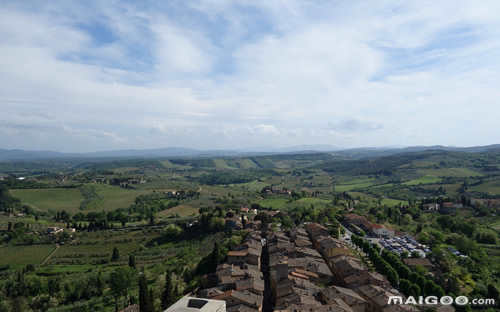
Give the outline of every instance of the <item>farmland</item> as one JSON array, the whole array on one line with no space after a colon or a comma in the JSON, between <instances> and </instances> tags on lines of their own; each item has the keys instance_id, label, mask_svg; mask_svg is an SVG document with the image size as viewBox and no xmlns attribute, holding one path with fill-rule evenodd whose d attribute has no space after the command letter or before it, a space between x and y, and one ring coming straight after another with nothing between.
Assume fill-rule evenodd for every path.
<instances>
[{"instance_id":1,"label":"farmland","mask_svg":"<svg viewBox=\"0 0 500 312\"><path fill-rule=\"evenodd\" d=\"M144 271L158 299L166 271L174 271L180 292L184 293L201 285L203 272L197 267L212 250L216 240L225 252L244 237L238 230L228 228L227 218L241 219L245 207L252 209L245 216L251 219L271 215L272 228L303 222L335 223L347 213L364 214L369 220L410 234L439 248L462 248L482 271L471 274L468 267L454 260L450 272L461 283L463 292L469 294L480 289L478 285L498 284L498 280L491 272L500 260L497 244L500 231L500 170L495 170L500 162L491 155L433 151L364 158L358 154L331 154L327 153L241 157L187 158L148 160L115 160L87 163L65 164L41 175L36 168L20 164L15 167L16 172L23 170L24 180L17 180L14 174L1 184L9 190L2 195L10 207L0 213L0 231L2 236L0 264L0 286L10 283L20 271L25 271L27 280L38 279L47 284L49 279L66 278L69 284L75 280L90 281L100 274L106 287L100 297L72 293L71 287L63 283L61 292L51 297L61 301L61 309L70 310L80 304L101 311L114 311L109 285L111 273L120 268L128 268L130 259L135 263L135 272ZM463 208L450 212L453 222L447 220L447 213L424 211L424 203L446 202L461 203ZM46 233L49 227L62 228L62 233L55 235ZM131 296L138 296L138 289L136 284L128 291Z\"/></svg>"},{"instance_id":2,"label":"farmland","mask_svg":"<svg viewBox=\"0 0 500 312\"><path fill-rule=\"evenodd\" d=\"M83 199L83 197L78 189L71 188L71 189L56 188L54 189L25 189L11 190L12 195L20 199L23 203L27 204L40 211L57 210L61 210L65 209L71 211L76 211L80 208L80 203Z\"/></svg>"},{"instance_id":3,"label":"farmland","mask_svg":"<svg viewBox=\"0 0 500 312\"><path fill-rule=\"evenodd\" d=\"M55 245L34 245L32 246L4 246L0 247L0 252L2 256L0 258L0 266L8 265L14 268L21 268L26 265L31 264L37 265L42 263L43 260L55 249Z\"/></svg>"},{"instance_id":4,"label":"farmland","mask_svg":"<svg viewBox=\"0 0 500 312\"><path fill-rule=\"evenodd\" d=\"M11 190L12 195L20 199L23 204L27 204L40 211L51 211L65 210L72 213L80 211L82 207L81 205L84 198L82 195L81 188L45 188L43 189L19 189ZM132 204L137 196L149 193L147 190L133 190L123 189L115 186L103 185L93 185L99 198L82 210L91 210L98 211L103 210L108 211L120 208L126 208Z\"/></svg>"}]
</instances>

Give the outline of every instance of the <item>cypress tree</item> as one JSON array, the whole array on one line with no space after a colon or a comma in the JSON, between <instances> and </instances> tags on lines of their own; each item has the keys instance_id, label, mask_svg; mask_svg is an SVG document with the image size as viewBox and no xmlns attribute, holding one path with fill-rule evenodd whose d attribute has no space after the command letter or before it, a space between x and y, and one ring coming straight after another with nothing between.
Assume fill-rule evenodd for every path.
<instances>
[{"instance_id":1,"label":"cypress tree","mask_svg":"<svg viewBox=\"0 0 500 312\"><path fill-rule=\"evenodd\" d=\"M128 263L129 267L134 268L132 269L136 269L136 265L135 256L133 255L129 255L129 259Z\"/></svg>"},{"instance_id":2,"label":"cypress tree","mask_svg":"<svg viewBox=\"0 0 500 312\"><path fill-rule=\"evenodd\" d=\"M140 278L139 279L139 302L140 312L149 312L148 309L149 296L146 278L144 274L141 274Z\"/></svg>"},{"instance_id":3,"label":"cypress tree","mask_svg":"<svg viewBox=\"0 0 500 312\"><path fill-rule=\"evenodd\" d=\"M154 312L154 299L153 288L149 289L149 292L147 304L147 312Z\"/></svg>"},{"instance_id":4,"label":"cypress tree","mask_svg":"<svg viewBox=\"0 0 500 312\"><path fill-rule=\"evenodd\" d=\"M120 257L119 252L119 250L115 247L114 246L112 254L111 261L118 261Z\"/></svg>"},{"instance_id":5,"label":"cypress tree","mask_svg":"<svg viewBox=\"0 0 500 312\"><path fill-rule=\"evenodd\" d=\"M211 269L212 272L216 270L219 261L220 255L220 248L218 242L215 242L213 251L212 252L210 259L210 263Z\"/></svg>"},{"instance_id":6,"label":"cypress tree","mask_svg":"<svg viewBox=\"0 0 500 312\"><path fill-rule=\"evenodd\" d=\"M173 300L173 285L171 273L167 271L166 274L165 281L165 285L161 298L161 306L164 310L168 308L172 302Z\"/></svg>"}]
</instances>

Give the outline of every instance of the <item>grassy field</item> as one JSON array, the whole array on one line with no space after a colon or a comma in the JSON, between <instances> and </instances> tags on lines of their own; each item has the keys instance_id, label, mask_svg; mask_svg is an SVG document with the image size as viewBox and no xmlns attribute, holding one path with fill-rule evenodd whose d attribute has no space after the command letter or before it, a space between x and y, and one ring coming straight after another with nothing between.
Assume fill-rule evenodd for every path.
<instances>
[{"instance_id":1,"label":"grassy field","mask_svg":"<svg viewBox=\"0 0 500 312\"><path fill-rule=\"evenodd\" d=\"M243 169L249 169L258 168L258 165L253 161L250 159L246 158L238 161L239 167Z\"/></svg>"},{"instance_id":2,"label":"grassy field","mask_svg":"<svg viewBox=\"0 0 500 312\"><path fill-rule=\"evenodd\" d=\"M23 204L27 204L39 210L44 211L52 210L56 211L65 210L71 213L81 212L80 207L83 197L79 189L72 189L23 189L11 190L12 195L20 199ZM116 186L104 185L93 185L96 189L97 193L101 199L89 206L91 209L85 210L103 210L107 211L119 208L127 208L134 202L136 197L140 195L150 193L148 190L136 190L124 189Z\"/></svg>"},{"instance_id":3,"label":"grassy field","mask_svg":"<svg viewBox=\"0 0 500 312\"><path fill-rule=\"evenodd\" d=\"M258 202L261 206L268 207L278 210L280 209L284 209L288 204L288 199L282 198L267 198Z\"/></svg>"},{"instance_id":4,"label":"grassy field","mask_svg":"<svg viewBox=\"0 0 500 312\"><path fill-rule=\"evenodd\" d=\"M74 188L68 189L64 189L19 189L10 191L13 196L20 199L23 204L27 204L38 210L44 211L53 210L57 211L59 210L74 211L72 212L79 211L80 203L83 199L79 189Z\"/></svg>"},{"instance_id":5,"label":"grassy field","mask_svg":"<svg viewBox=\"0 0 500 312\"><path fill-rule=\"evenodd\" d=\"M497 181L489 181L476 186L471 187L471 190L481 192L488 193L493 195L500 194L500 181L496 180Z\"/></svg>"},{"instance_id":6,"label":"grassy field","mask_svg":"<svg viewBox=\"0 0 500 312\"><path fill-rule=\"evenodd\" d=\"M324 205L329 204L333 201L329 200L309 197L310 198L302 198L294 202L295 204L304 205Z\"/></svg>"},{"instance_id":7,"label":"grassy field","mask_svg":"<svg viewBox=\"0 0 500 312\"><path fill-rule=\"evenodd\" d=\"M241 184L238 185L253 192L260 192L267 184L268 183L257 181L258 180L250 182Z\"/></svg>"},{"instance_id":8,"label":"grassy field","mask_svg":"<svg viewBox=\"0 0 500 312\"><path fill-rule=\"evenodd\" d=\"M77 236L79 244L69 245L69 244L61 246L48 262L49 265L73 265L92 264L104 260L109 260L111 256L114 247L118 248L120 255L120 261L127 261L129 254L141 249L141 245L146 244L149 240L160 236L159 231L154 231L146 232L140 231L126 232L110 231L105 233L97 232L83 233Z\"/></svg>"},{"instance_id":9,"label":"grassy field","mask_svg":"<svg viewBox=\"0 0 500 312\"><path fill-rule=\"evenodd\" d=\"M98 205L97 209L106 211L113 210L119 208L126 208L130 206L135 200L137 196L150 193L150 191L144 190L134 190L124 189L116 186L102 185L97 185L97 192L99 196L104 199Z\"/></svg>"},{"instance_id":10,"label":"grassy field","mask_svg":"<svg viewBox=\"0 0 500 312\"><path fill-rule=\"evenodd\" d=\"M405 182L403 184L409 186L423 184L430 184L437 183L441 182L441 178L434 176L425 176Z\"/></svg>"},{"instance_id":11,"label":"grassy field","mask_svg":"<svg viewBox=\"0 0 500 312\"><path fill-rule=\"evenodd\" d=\"M478 176L482 176L482 174L473 170L466 168L443 168L439 169L423 169L417 170L417 173L428 176L441 177L465 177Z\"/></svg>"},{"instance_id":12,"label":"grassy field","mask_svg":"<svg viewBox=\"0 0 500 312\"><path fill-rule=\"evenodd\" d=\"M339 192L343 192L350 191L356 189L364 188L372 186L374 183L373 179L355 179L357 180L353 180L346 183L335 185L335 191Z\"/></svg>"},{"instance_id":13,"label":"grassy field","mask_svg":"<svg viewBox=\"0 0 500 312\"><path fill-rule=\"evenodd\" d=\"M181 217L185 217L199 214L199 209L191 206L189 205L179 205L172 208L162 211L159 215L163 217L166 217L178 215Z\"/></svg>"},{"instance_id":14,"label":"grassy field","mask_svg":"<svg viewBox=\"0 0 500 312\"><path fill-rule=\"evenodd\" d=\"M225 160L220 158L221 159L215 159L213 160L216 169L234 169L228 165Z\"/></svg>"},{"instance_id":15,"label":"grassy field","mask_svg":"<svg viewBox=\"0 0 500 312\"><path fill-rule=\"evenodd\" d=\"M399 206L400 204L407 205L408 205L408 201L395 199L389 198L385 198L383 199L382 200L382 205L391 206Z\"/></svg>"},{"instance_id":16,"label":"grassy field","mask_svg":"<svg viewBox=\"0 0 500 312\"><path fill-rule=\"evenodd\" d=\"M0 254L2 255L0 258L0 265L9 265L12 267L19 267L24 266L28 264L38 265L54 250L55 246L53 245L34 245L30 246L14 246L0 247Z\"/></svg>"}]
</instances>

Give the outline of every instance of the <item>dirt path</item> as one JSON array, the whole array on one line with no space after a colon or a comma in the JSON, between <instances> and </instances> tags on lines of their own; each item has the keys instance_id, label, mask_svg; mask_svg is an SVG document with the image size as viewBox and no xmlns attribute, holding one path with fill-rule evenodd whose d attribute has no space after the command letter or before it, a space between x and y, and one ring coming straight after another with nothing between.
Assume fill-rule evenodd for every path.
<instances>
[{"instance_id":1,"label":"dirt path","mask_svg":"<svg viewBox=\"0 0 500 312\"><path fill-rule=\"evenodd\" d=\"M41 266L46 264L59 248L61 246L58 244L56 244L56 248L53 250L51 252L44 260L40 265L41 265Z\"/></svg>"}]
</instances>

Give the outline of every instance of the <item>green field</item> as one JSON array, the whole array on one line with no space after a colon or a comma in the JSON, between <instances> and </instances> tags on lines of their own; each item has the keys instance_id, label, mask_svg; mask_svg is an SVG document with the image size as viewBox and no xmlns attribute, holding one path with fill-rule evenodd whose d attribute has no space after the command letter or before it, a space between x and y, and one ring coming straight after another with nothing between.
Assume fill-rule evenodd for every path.
<instances>
[{"instance_id":1,"label":"green field","mask_svg":"<svg viewBox=\"0 0 500 312\"><path fill-rule=\"evenodd\" d=\"M343 192L350 191L356 189L364 188L372 186L374 184L374 180L372 179L357 179L355 180L350 181L347 183L339 184L335 185L335 191L339 192Z\"/></svg>"},{"instance_id":2,"label":"green field","mask_svg":"<svg viewBox=\"0 0 500 312\"><path fill-rule=\"evenodd\" d=\"M408 201L395 199L389 198L385 198L383 199L382 200L382 205L391 206L399 206L400 204L407 205L408 205Z\"/></svg>"},{"instance_id":3,"label":"green field","mask_svg":"<svg viewBox=\"0 0 500 312\"><path fill-rule=\"evenodd\" d=\"M424 176L417 179L415 179L402 183L405 185L411 186L415 185L424 184L432 184L441 182L441 178L434 176Z\"/></svg>"},{"instance_id":4,"label":"green field","mask_svg":"<svg viewBox=\"0 0 500 312\"><path fill-rule=\"evenodd\" d=\"M93 263L102 260L109 260L111 256L114 247L118 248L120 255L120 261L126 261L130 253L140 249L142 245L146 244L148 240L160 236L156 230L149 233L143 233L143 231L134 231L132 232L107 232L103 237L103 233L96 232L84 233L80 237L78 244L67 244L60 247L51 258L48 263L50 265L79 265Z\"/></svg>"},{"instance_id":5,"label":"green field","mask_svg":"<svg viewBox=\"0 0 500 312\"><path fill-rule=\"evenodd\" d=\"M428 176L439 177L465 177L478 176L482 176L482 174L476 171L466 168L443 168L439 169L421 169L417 170L417 173Z\"/></svg>"},{"instance_id":6,"label":"green field","mask_svg":"<svg viewBox=\"0 0 500 312\"><path fill-rule=\"evenodd\" d=\"M266 199L261 200L258 202L261 206L265 207L269 207L276 210L283 209L288 205L288 199L282 198L268 198Z\"/></svg>"},{"instance_id":7,"label":"green field","mask_svg":"<svg viewBox=\"0 0 500 312\"><path fill-rule=\"evenodd\" d=\"M241 184L238 185L253 192L260 192L267 184L268 183L257 181L258 180L250 182Z\"/></svg>"},{"instance_id":8,"label":"green field","mask_svg":"<svg viewBox=\"0 0 500 312\"><path fill-rule=\"evenodd\" d=\"M242 159L239 163L241 168L244 169L249 169L258 168L258 167L255 162L250 159Z\"/></svg>"},{"instance_id":9,"label":"green field","mask_svg":"<svg viewBox=\"0 0 500 312\"><path fill-rule=\"evenodd\" d=\"M294 202L294 204L305 205L326 205L331 203L333 201L324 199L316 198L309 197L307 198L302 198Z\"/></svg>"},{"instance_id":10,"label":"green field","mask_svg":"<svg viewBox=\"0 0 500 312\"><path fill-rule=\"evenodd\" d=\"M476 186L471 187L471 190L480 192L487 193L494 195L500 194L500 181L496 180L497 181L489 181Z\"/></svg>"},{"instance_id":11,"label":"green field","mask_svg":"<svg viewBox=\"0 0 500 312\"><path fill-rule=\"evenodd\" d=\"M224 159L214 159L213 161L215 165L216 169L234 169L228 165Z\"/></svg>"},{"instance_id":12,"label":"green field","mask_svg":"<svg viewBox=\"0 0 500 312\"><path fill-rule=\"evenodd\" d=\"M20 199L23 204L27 204L39 210L44 211L54 210L55 211L65 210L72 213L80 212L80 205L83 199L84 199L79 189L75 188L58 189L21 189L11 190L12 195ZM103 210L107 211L119 208L127 208L134 202L136 197L140 195L150 193L148 190L136 190L124 189L117 186L88 184L95 187L100 199L92 203L87 210Z\"/></svg>"},{"instance_id":13,"label":"green field","mask_svg":"<svg viewBox=\"0 0 500 312\"><path fill-rule=\"evenodd\" d=\"M41 264L44 259L54 250L55 246L53 245L33 245L29 246L12 246L0 247L0 254L2 255L0 258L0 265L8 265L17 267L20 266L24 266L30 264L36 265Z\"/></svg>"},{"instance_id":14,"label":"green field","mask_svg":"<svg viewBox=\"0 0 500 312\"><path fill-rule=\"evenodd\" d=\"M177 216L181 217L185 217L189 216L198 215L199 213L199 209L191 206L189 205L179 205L172 208L163 211L158 215L166 217L179 215Z\"/></svg>"},{"instance_id":15,"label":"green field","mask_svg":"<svg viewBox=\"0 0 500 312\"><path fill-rule=\"evenodd\" d=\"M113 210L119 208L128 208L135 200L137 196L150 193L150 191L144 190L134 190L124 189L116 186L102 185L97 185L97 192L99 196L104 199L100 203L97 209L106 211Z\"/></svg>"},{"instance_id":16,"label":"green field","mask_svg":"<svg viewBox=\"0 0 500 312\"><path fill-rule=\"evenodd\" d=\"M79 211L80 203L83 199L79 189L75 188L59 188L57 189L18 189L10 191L13 196L20 199L23 204L27 204L38 210L44 211L53 210L57 211L61 210L72 211Z\"/></svg>"}]
</instances>

